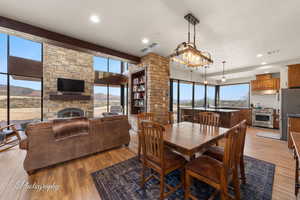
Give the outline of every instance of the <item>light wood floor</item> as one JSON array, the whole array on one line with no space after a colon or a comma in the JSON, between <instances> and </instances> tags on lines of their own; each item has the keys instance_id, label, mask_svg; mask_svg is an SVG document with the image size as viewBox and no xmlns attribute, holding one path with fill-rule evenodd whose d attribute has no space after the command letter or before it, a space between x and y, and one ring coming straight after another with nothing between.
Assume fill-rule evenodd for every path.
<instances>
[{"instance_id":1,"label":"light wood floor","mask_svg":"<svg viewBox=\"0 0 300 200\"><path fill-rule=\"evenodd\" d=\"M135 155L136 147L136 135L132 134L131 144L129 148L123 147L72 161L57 165L57 166L41 170L29 178L23 168L23 162L25 155L25 151L21 150L16 147L6 152L0 153L0 200L34 199L56 199L85 200L100 199L99 195L95 187L91 178L90 173L128 159ZM247 134L245 150L245 154L252 157L274 163L276 167L273 191L273 200L291 200L296 199L294 196L294 161L291 153L287 148L286 142L258 137L254 134L261 130L253 128L249 128ZM21 189L15 187L24 181L27 181L31 184L55 184L60 186L59 191L40 191Z\"/></svg>"}]
</instances>

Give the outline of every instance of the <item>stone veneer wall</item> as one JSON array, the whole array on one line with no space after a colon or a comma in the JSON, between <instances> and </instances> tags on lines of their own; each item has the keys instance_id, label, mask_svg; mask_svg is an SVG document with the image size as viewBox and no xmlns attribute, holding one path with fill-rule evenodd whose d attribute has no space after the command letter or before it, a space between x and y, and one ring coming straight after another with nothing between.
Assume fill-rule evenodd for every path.
<instances>
[{"instance_id":1,"label":"stone veneer wall","mask_svg":"<svg viewBox=\"0 0 300 200\"><path fill-rule=\"evenodd\" d=\"M141 58L141 65L146 66L147 70L146 69L147 75L147 112L151 112L155 113L156 119L159 123L165 124L168 122L169 100L169 84L170 76L169 63L169 59L161 56L154 53L150 53Z\"/></svg>"},{"instance_id":2,"label":"stone veneer wall","mask_svg":"<svg viewBox=\"0 0 300 200\"><path fill-rule=\"evenodd\" d=\"M93 117L93 86L94 80L93 59L93 55L60 47L51 45L47 43L43 43L43 82L44 86L43 90L44 94L44 111L43 115L44 119L52 119L57 117L57 112L63 109L68 108L78 108L82 109L87 117ZM92 100L84 101L54 101L49 99L49 95L52 93L57 93L57 78L63 78L83 80L85 81L85 91L82 95L90 95Z\"/></svg>"}]
</instances>

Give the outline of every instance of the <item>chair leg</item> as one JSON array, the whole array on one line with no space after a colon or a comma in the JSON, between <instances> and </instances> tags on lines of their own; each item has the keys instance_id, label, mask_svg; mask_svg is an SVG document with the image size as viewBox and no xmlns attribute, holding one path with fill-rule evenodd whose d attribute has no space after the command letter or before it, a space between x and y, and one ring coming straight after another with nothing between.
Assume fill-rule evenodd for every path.
<instances>
[{"instance_id":1,"label":"chair leg","mask_svg":"<svg viewBox=\"0 0 300 200\"><path fill-rule=\"evenodd\" d=\"M233 168L233 181L235 196L235 200L240 200L240 184L239 180L237 167L236 166L234 170Z\"/></svg>"},{"instance_id":2,"label":"chair leg","mask_svg":"<svg viewBox=\"0 0 300 200\"><path fill-rule=\"evenodd\" d=\"M140 136L138 136L138 160L140 160L141 154L141 144L140 139L141 141Z\"/></svg>"},{"instance_id":3,"label":"chair leg","mask_svg":"<svg viewBox=\"0 0 300 200\"><path fill-rule=\"evenodd\" d=\"M141 177L141 188L144 188L145 178L145 167L144 162L142 168L141 174L142 172Z\"/></svg>"},{"instance_id":4,"label":"chair leg","mask_svg":"<svg viewBox=\"0 0 300 200\"><path fill-rule=\"evenodd\" d=\"M227 181L225 177L224 177L222 178L221 179L221 189L220 187L221 200L228 200L229 198L228 192L228 188Z\"/></svg>"},{"instance_id":5,"label":"chair leg","mask_svg":"<svg viewBox=\"0 0 300 200\"><path fill-rule=\"evenodd\" d=\"M190 191L191 179L189 174L187 173L185 173L185 187L184 194L185 198L183 199L188 200L190 195Z\"/></svg>"},{"instance_id":6,"label":"chair leg","mask_svg":"<svg viewBox=\"0 0 300 200\"><path fill-rule=\"evenodd\" d=\"M243 156L240 160L240 169L241 179L243 184L246 184L246 180L245 171L244 161Z\"/></svg>"},{"instance_id":7,"label":"chair leg","mask_svg":"<svg viewBox=\"0 0 300 200\"><path fill-rule=\"evenodd\" d=\"M185 190L185 184L186 186L185 179L185 168L183 167L181 171L181 179L183 191Z\"/></svg>"},{"instance_id":8,"label":"chair leg","mask_svg":"<svg viewBox=\"0 0 300 200\"><path fill-rule=\"evenodd\" d=\"M160 200L163 200L164 198L164 173L161 173L160 176Z\"/></svg>"}]
</instances>

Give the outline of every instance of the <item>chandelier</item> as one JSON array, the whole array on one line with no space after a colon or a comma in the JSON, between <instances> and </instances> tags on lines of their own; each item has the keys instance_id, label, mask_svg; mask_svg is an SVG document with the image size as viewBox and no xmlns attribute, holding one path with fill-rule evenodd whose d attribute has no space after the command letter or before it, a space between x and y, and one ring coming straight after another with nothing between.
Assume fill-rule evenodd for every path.
<instances>
[{"instance_id":1,"label":"chandelier","mask_svg":"<svg viewBox=\"0 0 300 200\"><path fill-rule=\"evenodd\" d=\"M200 67L207 66L213 63L210 53L201 51L196 48L196 43L195 45L196 37L196 26L199 22L199 20L194 16L190 13L184 17L188 22L188 40L187 42L183 42L177 46L177 47L174 51L174 53L169 56L171 60L172 61L180 63L187 66L188 67ZM190 37L191 37L190 28L191 25L195 26L194 27L193 42L191 42Z\"/></svg>"}]
</instances>

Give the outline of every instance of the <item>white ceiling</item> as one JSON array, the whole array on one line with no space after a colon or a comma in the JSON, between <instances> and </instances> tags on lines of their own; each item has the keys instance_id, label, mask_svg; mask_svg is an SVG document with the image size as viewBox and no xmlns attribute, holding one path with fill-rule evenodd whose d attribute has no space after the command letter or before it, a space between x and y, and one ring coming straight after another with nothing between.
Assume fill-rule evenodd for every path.
<instances>
[{"instance_id":1,"label":"white ceiling","mask_svg":"<svg viewBox=\"0 0 300 200\"><path fill-rule=\"evenodd\" d=\"M172 52L178 43L187 39L187 23L182 17L190 11L201 21L197 28L197 45L199 49L211 52L215 63L207 72L212 73L222 70L221 61L227 60L226 70L260 65L261 62L274 63L285 60L300 58L300 0L250 0L246 1L230 0L223 1L217 0L125 0L64 0L28 0L24 1L16 0L0 0L0 15L64 34L139 56L143 55L140 50L146 46L140 42L143 37L149 38L150 42L156 42L160 45L152 50L159 54L166 56ZM89 17L93 14L99 15L101 22L97 24L90 23ZM281 50L276 55L266 55L268 51ZM258 53L264 54L263 58L255 58Z\"/></svg>"}]
</instances>

